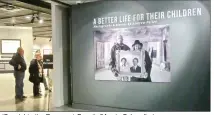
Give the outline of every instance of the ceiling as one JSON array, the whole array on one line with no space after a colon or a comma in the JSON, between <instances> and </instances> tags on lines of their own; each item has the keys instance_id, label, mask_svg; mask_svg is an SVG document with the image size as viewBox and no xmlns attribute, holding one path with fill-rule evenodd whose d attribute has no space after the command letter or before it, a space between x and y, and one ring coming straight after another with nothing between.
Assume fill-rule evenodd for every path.
<instances>
[{"instance_id":1,"label":"ceiling","mask_svg":"<svg viewBox=\"0 0 214 115\"><path fill-rule=\"evenodd\" d=\"M33 36L36 37L51 38L52 36L51 17L51 7L50 3L46 3L39 0L34 0L36 1L30 0L0 0L0 25L3 26L15 26L28 27L32 27L33 29ZM35 17L34 21L32 21L32 18Z\"/></svg>"},{"instance_id":2,"label":"ceiling","mask_svg":"<svg viewBox=\"0 0 214 115\"><path fill-rule=\"evenodd\" d=\"M32 27L33 29L33 36L36 37L48 38L52 38L51 16L51 1L59 2L62 3L70 5L73 5L79 3L84 3L97 1L99 0L78 0L80 1L74 0L28 0L0 0L0 26L15 26L28 27ZM32 18L35 17L34 21L32 23Z\"/></svg>"}]
</instances>

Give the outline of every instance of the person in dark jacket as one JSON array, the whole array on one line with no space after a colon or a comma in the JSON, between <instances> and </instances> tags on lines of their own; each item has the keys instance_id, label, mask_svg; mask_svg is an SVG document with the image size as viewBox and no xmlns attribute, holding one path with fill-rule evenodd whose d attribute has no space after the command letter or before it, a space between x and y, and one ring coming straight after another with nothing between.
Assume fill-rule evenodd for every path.
<instances>
[{"instance_id":1,"label":"person in dark jacket","mask_svg":"<svg viewBox=\"0 0 214 115\"><path fill-rule=\"evenodd\" d=\"M135 40L134 44L132 45L134 49L135 52L137 50L145 53L144 66L148 75L147 78L140 78L132 77L131 81L139 81L148 82L152 82L151 79L150 73L151 73L152 66L152 62L150 58L149 53L143 48L143 44L138 40Z\"/></svg>"},{"instance_id":2,"label":"person in dark jacket","mask_svg":"<svg viewBox=\"0 0 214 115\"><path fill-rule=\"evenodd\" d=\"M133 61L133 65L130 69L131 72L134 73L140 73L141 72L141 68L142 67L138 66L138 61L139 63L138 58L134 58Z\"/></svg>"},{"instance_id":3,"label":"person in dark jacket","mask_svg":"<svg viewBox=\"0 0 214 115\"><path fill-rule=\"evenodd\" d=\"M34 97L39 97L43 96L39 93L40 86L40 82L42 82L43 78L42 79L43 75L43 71L42 73L43 69L42 64L38 61L42 60L39 58L41 58L40 53L36 53L35 56L36 59L32 59L30 64L29 71L30 74L29 81L33 83L33 91Z\"/></svg>"},{"instance_id":4,"label":"person in dark jacket","mask_svg":"<svg viewBox=\"0 0 214 115\"><path fill-rule=\"evenodd\" d=\"M15 98L20 100L22 101L27 97L22 94L24 94L23 90L24 84L23 82L25 74L26 68L27 68L26 63L24 57L24 52L23 48L19 47L17 50L17 53L13 55L12 59L9 62L9 64L13 66L14 68L15 85L15 94L16 94Z\"/></svg>"},{"instance_id":5,"label":"person in dark jacket","mask_svg":"<svg viewBox=\"0 0 214 115\"><path fill-rule=\"evenodd\" d=\"M45 89L45 90L51 92L51 90L48 86L48 82L46 78L46 76L43 76L42 84L43 82ZM43 65L43 61L40 50L38 50L35 52L40 54L40 59L37 61L41 64L39 65ZM41 92L41 87L39 91Z\"/></svg>"},{"instance_id":6,"label":"person in dark jacket","mask_svg":"<svg viewBox=\"0 0 214 115\"><path fill-rule=\"evenodd\" d=\"M118 73L119 73L117 69L116 68L116 51L123 51L121 50L125 51L129 51L130 49L128 45L127 47L127 45L123 43L123 37L124 36L120 35L115 39L117 39L117 43L111 48L111 60L109 66L111 67L111 71L113 72L115 77L118 77Z\"/></svg>"}]
</instances>

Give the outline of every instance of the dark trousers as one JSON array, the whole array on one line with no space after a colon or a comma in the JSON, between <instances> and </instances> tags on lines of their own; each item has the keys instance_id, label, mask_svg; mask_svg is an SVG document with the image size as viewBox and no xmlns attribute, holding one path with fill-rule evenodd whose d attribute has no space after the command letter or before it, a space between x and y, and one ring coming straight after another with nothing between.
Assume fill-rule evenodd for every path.
<instances>
[{"instance_id":1,"label":"dark trousers","mask_svg":"<svg viewBox=\"0 0 214 115\"><path fill-rule=\"evenodd\" d=\"M24 80L25 72L15 71L14 70L15 84L15 89L16 97L18 98L22 98L24 93L23 90L24 85L23 80Z\"/></svg>"},{"instance_id":2,"label":"dark trousers","mask_svg":"<svg viewBox=\"0 0 214 115\"><path fill-rule=\"evenodd\" d=\"M151 79L151 75L150 77L152 67L148 67L147 72L148 73L147 82L152 82Z\"/></svg>"},{"instance_id":3,"label":"dark trousers","mask_svg":"<svg viewBox=\"0 0 214 115\"><path fill-rule=\"evenodd\" d=\"M33 83L33 92L34 96L40 95L39 94L39 92L40 82L37 82Z\"/></svg>"}]
</instances>

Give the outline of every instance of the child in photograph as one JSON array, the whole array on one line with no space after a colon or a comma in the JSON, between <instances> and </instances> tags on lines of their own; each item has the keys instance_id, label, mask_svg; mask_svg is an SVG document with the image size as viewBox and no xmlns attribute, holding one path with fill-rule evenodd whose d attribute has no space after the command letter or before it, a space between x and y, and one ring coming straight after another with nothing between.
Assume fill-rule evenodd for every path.
<instances>
[{"instance_id":1,"label":"child in photograph","mask_svg":"<svg viewBox=\"0 0 214 115\"><path fill-rule=\"evenodd\" d=\"M143 63L142 67L144 67L147 74L147 77L142 79L141 78L137 79L139 78L134 78L133 81L142 81L151 82L151 78L150 75L152 66L152 62L150 58L149 53L143 48L143 44L138 40L135 40L134 44L132 46L134 51L141 51L142 53L142 61L143 61L142 65Z\"/></svg>"},{"instance_id":2,"label":"child in photograph","mask_svg":"<svg viewBox=\"0 0 214 115\"><path fill-rule=\"evenodd\" d=\"M138 66L138 61L139 63L138 58L134 58L133 61L133 65L130 69L131 72L134 73L141 73L141 68L142 67Z\"/></svg>"},{"instance_id":3,"label":"child in photograph","mask_svg":"<svg viewBox=\"0 0 214 115\"><path fill-rule=\"evenodd\" d=\"M121 60L121 64L120 71L125 72L130 72L129 67L129 65L126 58L122 58Z\"/></svg>"}]
</instances>

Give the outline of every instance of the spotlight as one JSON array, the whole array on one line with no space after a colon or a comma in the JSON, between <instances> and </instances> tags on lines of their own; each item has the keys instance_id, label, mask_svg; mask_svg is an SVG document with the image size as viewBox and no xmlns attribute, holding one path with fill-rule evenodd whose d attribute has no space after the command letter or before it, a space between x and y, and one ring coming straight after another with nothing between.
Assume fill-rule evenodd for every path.
<instances>
[{"instance_id":1,"label":"spotlight","mask_svg":"<svg viewBox=\"0 0 214 115\"><path fill-rule=\"evenodd\" d=\"M80 5L82 3L84 3L80 0L75 2L77 3L75 4Z\"/></svg>"},{"instance_id":2,"label":"spotlight","mask_svg":"<svg viewBox=\"0 0 214 115\"><path fill-rule=\"evenodd\" d=\"M50 43L51 41L51 37L49 41Z\"/></svg>"},{"instance_id":3,"label":"spotlight","mask_svg":"<svg viewBox=\"0 0 214 115\"><path fill-rule=\"evenodd\" d=\"M24 17L27 19L28 19L32 18L29 16Z\"/></svg>"},{"instance_id":4,"label":"spotlight","mask_svg":"<svg viewBox=\"0 0 214 115\"><path fill-rule=\"evenodd\" d=\"M34 40L36 40L36 37L34 37Z\"/></svg>"},{"instance_id":5,"label":"spotlight","mask_svg":"<svg viewBox=\"0 0 214 115\"><path fill-rule=\"evenodd\" d=\"M39 21L40 24L44 22L42 19L40 20Z\"/></svg>"}]
</instances>

